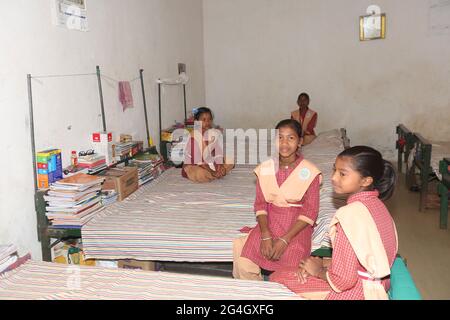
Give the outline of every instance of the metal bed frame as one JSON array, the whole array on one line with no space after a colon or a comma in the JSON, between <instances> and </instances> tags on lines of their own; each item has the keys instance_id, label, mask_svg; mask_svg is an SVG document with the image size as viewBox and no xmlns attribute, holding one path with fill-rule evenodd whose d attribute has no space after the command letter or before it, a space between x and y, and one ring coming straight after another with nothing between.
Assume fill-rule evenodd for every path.
<instances>
[{"instance_id":1,"label":"metal bed frame","mask_svg":"<svg viewBox=\"0 0 450 320\"><path fill-rule=\"evenodd\" d=\"M429 184L432 173L431 163L432 147L432 143L419 133L414 133L401 123L397 128L398 139L396 144L398 151L398 164L399 172L402 172L402 164L406 163L406 185L409 189L412 186L416 167L419 171L420 180L420 197L419 210L424 211L429 188ZM447 229L448 223L448 201L450 186L450 158L444 158L440 163L440 171L442 178L438 185L438 193L440 196L440 229ZM412 168L409 168L408 158L411 152L415 147L415 153Z\"/></svg>"},{"instance_id":2,"label":"metal bed frame","mask_svg":"<svg viewBox=\"0 0 450 320\"><path fill-rule=\"evenodd\" d=\"M444 158L440 163L440 172L442 175L442 179L439 183L438 188L438 192L440 196L440 229L447 229L448 225L448 210L450 191L450 158Z\"/></svg>"}]
</instances>

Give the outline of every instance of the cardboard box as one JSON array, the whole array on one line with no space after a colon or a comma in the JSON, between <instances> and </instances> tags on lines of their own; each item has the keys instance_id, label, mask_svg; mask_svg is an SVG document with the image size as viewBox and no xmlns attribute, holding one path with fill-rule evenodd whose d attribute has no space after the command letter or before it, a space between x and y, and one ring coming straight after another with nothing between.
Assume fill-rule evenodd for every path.
<instances>
[{"instance_id":1,"label":"cardboard box","mask_svg":"<svg viewBox=\"0 0 450 320\"><path fill-rule=\"evenodd\" d=\"M113 139L112 134L111 132L100 132L96 133L93 133L92 138L92 142L96 143L105 142L112 142Z\"/></svg>"},{"instance_id":2,"label":"cardboard box","mask_svg":"<svg viewBox=\"0 0 450 320\"><path fill-rule=\"evenodd\" d=\"M120 137L120 143L123 143L132 142L132 136L127 134L121 134Z\"/></svg>"},{"instance_id":3,"label":"cardboard box","mask_svg":"<svg viewBox=\"0 0 450 320\"><path fill-rule=\"evenodd\" d=\"M147 261L129 260L120 260L118 264L119 268L126 269L140 270L149 271L154 271L156 270L156 266L155 262L151 261Z\"/></svg>"},{"instance_id":4,"label":"cardboard box","mask_svg":"<svg viewBox=\"0 0 450 320\"><path fill-rule=\"evenodd\" d=\"M92 147L96 153L100 154L105 156L106 160L106 162L108 166L114 163L115 163L113 148L114 150L113 135L110 131L109 133L100 132L98 133L93 133L92 138Z\"/></svg>"},{"instance_id":5,"label":"cardboard box","mask_svg":"<svg viewBox=\"0 0 450 320\"><path fill-rule=\"evenodd\" d=\"M118 194L118 200L122 201L137 190L139 186L138 171L138 167L126 167L122 168L118 168L108 169L100 175L105 177L105 181L102 188L104 190L115 190Z\"/></svg>"}]
</instances>

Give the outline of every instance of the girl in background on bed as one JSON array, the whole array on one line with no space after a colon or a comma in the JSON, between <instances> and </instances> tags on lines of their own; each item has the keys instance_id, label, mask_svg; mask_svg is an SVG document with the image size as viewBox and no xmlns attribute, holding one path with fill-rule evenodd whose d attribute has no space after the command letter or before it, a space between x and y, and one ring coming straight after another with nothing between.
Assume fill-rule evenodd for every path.
<instances>
[{"instance_id":1,"label":"girl in background on bed","mask_svg":"<svg viewBox=\"0 0 450 320\"><path fill-rule=\"evenodd\" d=\"M291 113L291 119L298 121L302 127L302 130L304 134L303 145L307 145L311 143L315 140L316 136L315 129L317 122L318 116L316 112L309 108L310 98L307 93L301 93L299 96L297 101L298 109Z\"/></svg>"},{"instance_id":2,"label":"girl in background on bed","mask_svg":"<svg viewBox=\"0 0 450 320\"><path fill-rule=\"evenodd\" d=\"M311 163L303 158L299 151L302 144L302 130L300 125L297 121L289 119L281 122L276 127L279 131L278 143L279 157L266 161L256 168L255 172L257 177L256 196L254 207L258 224L250 231L249 235L235 240L233 244L233 252L234 256L233 273L234 278L248 280L263 280L262 272L272 272L284 267L298 267L300 262L310 256L313 227L318 216L319 204L319 191L321 180L321 172Z\"/></svg>"},{"instance_id":3,"label":"girl in background on bed","mask_svg":"<svg viewBox=\"0 0 450 320\"><path fill-rule=\"evenodd\" d=\"M317 258L310 258L300 263L300 267L288 268L272 273L270 280L283 284L304 298L338 300L387 299L387 292L390 286L390 270L397 254L398 246L397 234L395 224L386 207L382 201L391 197L396 183L396 174L392 164L384 160L379 152L369 147L359 146L344 151L336 159L332 181L334 189L337 194L349 194L347 205L338 210L331 224L330 234L333 247L333 259L324 260Z\"/></svg>"},{"instance_id":4,"label":"girl in background on bed","mask_svg":"<svg viewBox=\"0 0 450 320\"><path fill-rule=\"evenodd\" d=\"M194 110L194 118L196 122L201 122L201 128L196 135L195 129L185 149L185 158L182 173L183 177L195 182L201 183L210 182L217 179L220 179L229 174L235 165L226 163L222 150L214 140L214 137L209 137L208 132L213 133L213 116L212 112L209 108L203 107ZM209 148L206 151L210 153L210 157L207 159L204 158L206 148Z\"/></svg>"}]
</instances>

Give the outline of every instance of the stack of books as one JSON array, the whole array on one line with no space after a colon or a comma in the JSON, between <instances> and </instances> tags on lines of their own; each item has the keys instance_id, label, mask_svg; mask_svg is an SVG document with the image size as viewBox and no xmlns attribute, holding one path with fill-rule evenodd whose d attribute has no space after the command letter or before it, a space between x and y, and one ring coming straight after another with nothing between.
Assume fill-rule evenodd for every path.
<instances>
[{"instance_id":1,"label":"stack of books","mask_svg":"<svg viewBox=\"0 0 450 320\"><path fill-rule=\"evenodd\" d=\"M38 152L36 156L37 168L38 177L37 175L38 187L40 189L48 189L51 183L55 182L63 178L62 161L61 150L57 149L52 149Z\"/></svg>"},{"instance_id":2,"label":"stack of books","mask_svg":"<svg viewBox=\"0 0 450 320\"><path fill-rule=\"evenodd\" d=\"M50 186L50 191L43 197L47 201L46 212L47 218L51 221L53 227L58 228L79 229L95 216L95 214L104 208L101 202L102 199L100 194L101 186L105 178L88 175L83 173L79 173L65 179L57 181Z\"/></svg>"},{"instance_id":3,"label":"stack of books","mask_svg":"<svg viewBox=\"0 0 450 320\"><path fill-rule=\"evenodd\" d=\"M130 162L129 166L138 168L139 186L142 186L153 180L159 176L165 170L164 163L164 159L160 155L156 154L143 154L138 156Z\"/></svg>"},{"instance_id":4,"label":"stack of books","mask_svg":"<svg viewBox=\"0 0 450 320\"><path fill-rule=\"evenodd\" d=\"M77 167L83 168L84 169L88 169L88 173L91 174L95 174L107 168L106 158L104 155L96 154L92 154L94 155L80 156L79 158Z\"/></svg>"},{"instance_id":5,"label":"stack of books","mask_svg":"<svg viewBox=\"0 0 450 320\"><path fill-rule=\"evenodd\" d=\"M143 150L143 142L141 141L128 141L130 142L116 143L115 147L115 151L114 153L116 162L117 161L121 161L134 156Z\"/></svg>"}]
</instances>

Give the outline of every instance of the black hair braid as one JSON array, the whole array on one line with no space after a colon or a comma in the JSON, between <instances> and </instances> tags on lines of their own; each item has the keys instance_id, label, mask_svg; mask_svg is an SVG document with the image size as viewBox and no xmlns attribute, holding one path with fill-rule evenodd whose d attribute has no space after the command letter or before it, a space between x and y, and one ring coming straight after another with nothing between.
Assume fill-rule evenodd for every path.
<instances>
[{"instance_id":1,"label":"black hair braid","mask_svg":"<svg viewBox=\"0 0 450 320\"><path fill-rule=\"evenodd\" d=\"M391 198L395 189L396 182L397 178L397 174L395 169L391 162L383 160L383 166L384 168L382 177L374 183L374 188L378 190L380 194L380 199L385 200Z\"/></svg>"},{"instance_id":2,"label":"black hair braid","mask_svg":"<svg viewBox=\"0 0 450 320\"><path fill-rule=\"evenodd\" d=\"M374 182L372 186L374 189L378 190L380 194L379 198L382 200L386 200L390 198L394 191L397 178L397 175L393 165L389 161L384 160L380 152L370 147L364 146L357 146L348 149L342 152L338 157L347 157L351 158L354 169L360 173L362 177L372 177Z\"/></svg>"}]
</instances>

